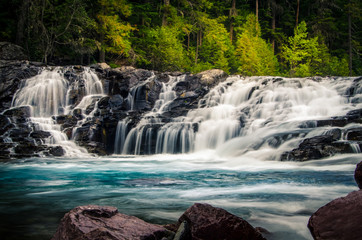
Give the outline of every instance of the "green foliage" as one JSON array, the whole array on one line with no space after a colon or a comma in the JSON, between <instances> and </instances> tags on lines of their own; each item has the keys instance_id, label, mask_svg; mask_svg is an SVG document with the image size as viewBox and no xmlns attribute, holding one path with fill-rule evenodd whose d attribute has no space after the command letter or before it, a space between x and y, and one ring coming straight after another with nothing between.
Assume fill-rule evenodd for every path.
<instances>
[{"instance_id":1,"label":"green foliage","mask_svg":"<svg viewBox=\"0 0 362 240\"><path fill-rule=\"evenodd\" d=\"M229 60L232 55L234 50L227 31L224 26L219 22L223 19L210 19L205 17L202 18L202 22L205 27L203 35L202 45L200 48L200 55L201 63L204 67L208 66L208 69L212 68L216 68L224 70L226 72L230 72Z\"/></svg>"},{"instance_id":2,"label":"green foliage","mask_svg":"<svg viewBox=\"0 0 362 240\"><path fill-rule=\"evenodd\" d=\"M145 55L145 58L140 59L143 63L145 65L153 69L157 69L161 71L165 71L184 70L187 64L187 58L182 43L182 34L177 28L170 26L164 26L162 27L157 27L154 29L149 29L146 33L145 37L142 43L143 49L142 47L140 51L141 55Z\"/></svg>"},{"instance_id":3,"label":"green foliage","mask_svg":"<svg viewBox=\"0 0 362 240\"><path fill-rule=\"evenodd\" d=\"M247 17L247 22L243 25L241 34L239 34L236 44L236 58L239 65L238 72L244 75L275 75L277 72L277 61L269 45L260 37L261 33L259 24L256 21L255 15L252 14Z\"/></svg>"},{"instance_id":4,"label":"green foliage","mask_svg":"<svg viewBox=\"0 0 362 240\"><path fill-rule=\"evenodd\" d=\"M231 73L239 73L247 75L278 75L280 66L283 74L290 76L333 75L347 75L349 46L352 46L352 69L354 74L362 74L361 44L362 40L362 2L357 0L344 1L340 0L308 0L300 1L299 16L299 25L295 29L297 1L279 1L273 0L259 1L258 23L250 14L255 12L255 1L172 0L168 2L157 0L62 0L0 0L0 40L16 42L24 47L32 60L53 61L69 64L88 59L88 63L92 61L106 60L117 63L168 71L179 70L196 72L212 68L219 68ZM351 17L351 45L348 40L349 16Z\"/></svg>"},{"instance_id":5,"label":"green foliage","mask_svg":"<svg viewBox=\"0 0 362 240\"><path fill-rule=\"evenodd\" d=\"M294 36L289 37L287 43L282 46L281 56L286 62L289 69L289 73L290 77L297 76L301 77L311 75L311 68L313 64L317 62L321 62L320 54L321 52L319 46L317 37L312 38L308 38L308 35L306 23L303 21L294 29Z\"/></svg>"}]
</instances>

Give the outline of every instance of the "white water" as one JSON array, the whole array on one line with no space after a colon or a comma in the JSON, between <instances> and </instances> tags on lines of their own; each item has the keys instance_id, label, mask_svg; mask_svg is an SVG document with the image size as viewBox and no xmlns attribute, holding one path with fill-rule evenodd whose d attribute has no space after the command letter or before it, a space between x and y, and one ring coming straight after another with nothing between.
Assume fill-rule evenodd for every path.
<instances>
[{"instance_id":1,"label":"white water","mask_svg":"<svg viewBox=\"0 0 362 240\"><path fill-rule=\"evenodd\" d=\"M197 152L215 148L217 154L221 156L230 156L255 155L259 158L267 160L278 159L283 152L293 149L305 138L323 134L332 127L316 128L316 120L345 115L348 111L362 107L357 94L349 98L346 97L347 91L353 83L354 78L326 78L317 80L258 77L242 78L234 76L221 83L210 91L199 103L199 108L189 111L187 116L171 119L170 123L157 127L161 122L157 116L167 111L167 106L176 98L174 88L179 80L172 78L168 84L163 83L163 90L153 112L146 114L138 125L132 129L126 129L124 120L118 125L123 131L117 131L116 141L118 146L124 146L121 152L117 147L115 153L132 154L140 154L140 145L152 146L152 141L151 133L156 137L156 146L145 153L180 153ZM352 148L358 149L352 144ZM197 125L197 130L193 127Z\"/></svg>"},{"instance_id":2,"label":"white water","mask_svg":"<svg viewBox=\"0 0 362 240\"><path fill-rule=\"evenodd\" d=\"M85 113L85 109L90 103L93 98L99 99L104 93L102 84L96 74L92 72L89 68L85 68L83 72L73 82L69 82L64 76L64 69L58 68L51 70L45 69L38 75L24 81L22 86L16 93L13 98L12 107L26 106L30 106L31 110L31 121L34 125L36 130L42 130L51 133L51 136L46 140L45 144L52 145L61 145L65 151L66 156L73 157L88 155L86 150L78 146L72 141L69 140L65 133L62 132L59 125L57 125L51 117L62 114L69 114L75 108L81 109L84 116L87 117ZM72 106L69 96L72 90L78 91L79 96L84 96L80 102L76 106Z\"/></svg>"}]
</instances>

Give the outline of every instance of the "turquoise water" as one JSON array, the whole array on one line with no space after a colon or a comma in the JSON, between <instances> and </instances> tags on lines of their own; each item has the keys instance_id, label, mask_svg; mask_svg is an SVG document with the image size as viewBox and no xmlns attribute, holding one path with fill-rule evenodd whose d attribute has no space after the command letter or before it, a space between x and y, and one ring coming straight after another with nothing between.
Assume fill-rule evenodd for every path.
<instances>
[{"instance_id":1,"label":"turquoise water","mask_svg":"<svg viewBox=\"0 0 362 240\"><path fill-rule=\"evenodd\" d=\"M306 226L310 215L320 207L333 199L343 196L358 188L353 178L354 170L362 155L356 154L338 156L328 159L303 163L270 161L241 158L219 158L212 152L183 155L117 156L97 158L36 158L0 163L0 239L51 239L61 218L67 211L79 205L93 204L115 206L123 213L136 216L152 223L164 224L174 222L190 206L196 202L205 202L225 209L247 220L255 227L263 227L271 233L265 236L269 239L312 239Z\"/></svg>"}]
</instances>

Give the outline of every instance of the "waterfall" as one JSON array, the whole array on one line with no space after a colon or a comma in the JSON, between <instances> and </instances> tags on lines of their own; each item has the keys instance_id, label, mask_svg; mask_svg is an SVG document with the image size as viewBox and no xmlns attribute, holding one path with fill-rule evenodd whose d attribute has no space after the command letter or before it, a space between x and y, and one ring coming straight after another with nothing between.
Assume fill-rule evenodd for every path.
<instances>
[{"instance_id":1,"label":"waterfall","mask_svg":"<svg viewBox=\"0 0 362 240\"><path fill-rule=\"evenodd\" d=\"M65 151L67 156L77 156L87 154L86 150L76 145L73 141L69 141L67 135L61 131L60 126L50 117L63 114L68 114L76 108L81 109L83 113L88 105L92 98L98 98L104 95L103 86L97 75L88 68L84 68L83 72L72 81L67 80L65 76L66 70L71 70L58 67L51 70L46 68L38 75L24 81L21 87L16 93L13 98L12 107L26 106L30 106L31 110L31 116L30 121L34 126L34 130L48 131L51 135L45 142L45 144L52 145L61 145ZM74 104L71 100L72 91L77 93L77 97L83 99L78 103Z\"/></svg>"},{"instance_id":2,"label":"waterfall","mask_svg":"<svg viewBox=\"0 0 362 240\"><path fill-rule=\"evenodd\" d=\"M197 152L212 149L216 150L217 154L227 156L231 155L262 154L261 159L274 159L280 156L283 152L294 148L305 139L321 134L320 131L328 131L333 127L316 128L317 121L337 116L341 116L354 109L360 108L358 89L356 94L351 97L347 96L348 89L352 86L354 78L322 78L316 79L308 78L252 77L246 77L232 76L212 89L203 97L199 101L198 108L188 111L187 115L170 119L166 122L162 122L162 115L168 111L168 107L177 97L175 93L175 87L178 81L183 81L185 76L172 78L166 83L162 83L162 92L152 111L144 115L141 121L134 128L125 130L125 122L120 123L116 136L117 146L123 146L122 152L118 148L116 153L130 154L161 153L180 153ZM358 152L357 146L352 146ZM258 154L256 150L260 150Z\"/></svg>"}]
</instances>

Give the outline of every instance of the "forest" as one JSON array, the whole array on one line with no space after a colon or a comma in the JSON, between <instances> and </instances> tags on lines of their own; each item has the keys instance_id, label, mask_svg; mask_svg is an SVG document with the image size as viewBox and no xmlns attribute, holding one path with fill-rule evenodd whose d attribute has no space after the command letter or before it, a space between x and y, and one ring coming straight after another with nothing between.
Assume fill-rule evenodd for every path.
<instances>
[{"instance_id":1,"label":"forest","mask_svg":"<svg viewBox=\"0 0 362 240\"><path fill-rule=\"evenodd\" d=\"M32 61L40 61L46 64L89 64L97 62L107 62L112 67L127 65L161 71L179 71L196 73L207 69L218 68L232 74L251 75L277 75L293 77L362 75L361 43L362 35L362 1L358 0L228 0L221 1L211 0L54 0L0 0L0 41L12 42L22 46Z\"/></svg>"}]
</instances>

